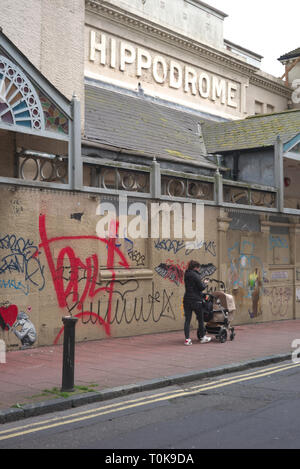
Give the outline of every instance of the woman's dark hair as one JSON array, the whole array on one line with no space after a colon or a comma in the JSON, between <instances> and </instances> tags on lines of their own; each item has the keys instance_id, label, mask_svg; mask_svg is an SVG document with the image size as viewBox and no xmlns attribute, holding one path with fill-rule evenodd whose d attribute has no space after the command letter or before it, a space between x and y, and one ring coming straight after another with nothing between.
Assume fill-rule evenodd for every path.
<instances>
[{"instance_id":1,"label":"woman's dark hair","mask_svg":"<svg viewBox=\"0 0 300 469\"><path fill-rule=\"evenodd\" d=\"M194 270L196 268L200 268L201 266L201 264L199 262L195 261L190 261L188 265L187 271L188 270Z\"/></svg>"}]
</instances>

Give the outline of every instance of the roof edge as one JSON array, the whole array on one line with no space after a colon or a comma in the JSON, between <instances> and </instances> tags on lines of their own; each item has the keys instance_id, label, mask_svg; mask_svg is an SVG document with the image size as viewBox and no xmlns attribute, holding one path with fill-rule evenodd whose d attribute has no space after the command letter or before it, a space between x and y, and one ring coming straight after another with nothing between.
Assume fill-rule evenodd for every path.
<instances>
[{"instance_id":1,"label":"roof edge","mask_svg":"<svg viewBox=\"0 0 300 469\"><path fill-rule=\"evenodd\" d=\"M207 163L195 160L182 160L178 158L170 156L171 157L165 156L159 156L156 154L152 154L145 152L141 153L141 152L126 148L117 147L112 145L103 144L96 140L83 137L81 141L83 146L87 146L92 148L96 148L111 151L113 151L117 153L130 155L144 157L152 160L155 158L159 163L159 160L163 161L167 161L179 163L198 167L202 167L206 169L216 170L218 166L214 164L207 161ZM204 155L199 155L205 158L207 157Z\"/></svg>"}]
</instances>

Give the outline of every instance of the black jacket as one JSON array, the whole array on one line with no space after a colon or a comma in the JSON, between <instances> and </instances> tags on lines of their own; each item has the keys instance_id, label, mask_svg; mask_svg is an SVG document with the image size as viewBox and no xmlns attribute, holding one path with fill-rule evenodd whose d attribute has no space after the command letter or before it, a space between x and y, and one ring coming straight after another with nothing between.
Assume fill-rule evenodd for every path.
<instances>
[{"instance_id":1,"label":"black jacket","mask_svg":"<svg viewBox=\"0 0 300 469\"><path fill-rule=\"evenodd\" d=\"M184 301L201 301L204 297L203 293L202 293L207 287L202 281L199 273L195 270L187 270L185 273L184 282L185 280L185 289L186 289L184 297Z\"/></svg>"}]
</instances>

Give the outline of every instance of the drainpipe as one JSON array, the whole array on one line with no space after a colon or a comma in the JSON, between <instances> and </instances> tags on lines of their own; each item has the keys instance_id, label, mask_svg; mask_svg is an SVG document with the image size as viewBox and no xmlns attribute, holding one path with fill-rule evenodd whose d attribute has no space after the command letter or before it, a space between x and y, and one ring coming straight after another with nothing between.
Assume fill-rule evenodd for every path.
<instances>
[{"instance_id":1,"label":"drainpipe","mask_svg":"<svg viewBox=\"0 0 300 469\"><path fill-rule=\"evenodd\" d=\"M69 151L69 182L71 190L79 190L82 188L83 180L83 168L81 150L81 113L80 102L75 94L73 94L72 101L72 117L73 117L71 125L71 139Z\"/></svg>"},{"instance_id":2,"label":"drainpipe","mask_svg":"<svg viewBox=\"0 0 300 469\"><path fill-rule=\"evenodd\" d=\"M152 198L157 199L161 198L161 181L160 164L157 162L155 157L154 156L153 161L151 167L150 183L151 187L151 192Z\"/></svg>"},{"instance_id":3,"label":"drainpipe","mask_svg":"<svg viewBox=\"0 0 300 469\"><path fill-rule=\"evenodd\" d=\"M278 134L274 148L274 158L275 180L275 185L278 191L278 195L277 206L279 212L284 213L284 179L283 156L283 142Z\"/></svg>"}]
</instances>

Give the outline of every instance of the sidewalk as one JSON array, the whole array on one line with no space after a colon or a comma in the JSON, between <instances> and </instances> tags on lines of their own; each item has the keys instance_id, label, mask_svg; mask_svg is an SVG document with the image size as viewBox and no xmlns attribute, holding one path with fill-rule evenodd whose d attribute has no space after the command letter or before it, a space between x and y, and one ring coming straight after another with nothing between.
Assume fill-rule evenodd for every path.
<instances>
[{"instance_id":1,"label":"sidewalk","mask_svg":"<svg viewBox=\"0 0 300 469\"><path fill-rule=\"evenodd\" d=\"M76 406L89 402L111 398L126 393L156 388L177 382L189 381L205 376L210 376L262 364L280 361L291 356L293 340L300 339L300 320L253 325L237 326L235 341L219 344L214 337L210 344L202 345L195 339L196 331L192 331L193 347L184 347L183 331L176 332L82 343L76 344L75 355L75 386L88 386L91 392L68 398L62 398L43 391L61 387L62 373L62 346L50 346L33 349L8 352L6 358L6 364L0 364L0 423L43 413L62 408Z\"/></svg>"}]
</instances>

